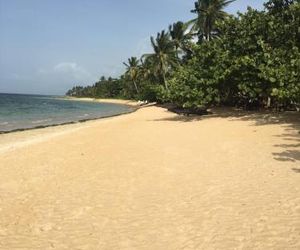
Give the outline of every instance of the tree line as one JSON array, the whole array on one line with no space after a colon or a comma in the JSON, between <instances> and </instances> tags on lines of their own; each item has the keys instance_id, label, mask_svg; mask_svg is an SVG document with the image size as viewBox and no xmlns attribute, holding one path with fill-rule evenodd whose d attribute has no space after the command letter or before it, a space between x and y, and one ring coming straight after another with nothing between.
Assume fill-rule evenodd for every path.
<instances>
[{"instance_id":1,"label":"tree line","mask_svg":"<svg viewBox=\"0 0 300 250\"><path fill-rule=\"evenodd\" d=\"M204 110L212 106L225 105L242 107L246 109L262 108L281 109L295 108L300 102L300 0L270 0L264 3L264 10L260 11L248 7L247 12L230 15L223 10L235 0L197 0L191 12L195 14L195 18L187 22L178 21L149 39L154 53L144 55L140 58L132 57L125 62L126 72L117 79L103 77L93 85L85 87L77 86L67 92L67 95L82 97L105 98L122 98L155 101L161 103L172 103L178 107L195 110L200 109Z\"/></svg>"}]
</instances>

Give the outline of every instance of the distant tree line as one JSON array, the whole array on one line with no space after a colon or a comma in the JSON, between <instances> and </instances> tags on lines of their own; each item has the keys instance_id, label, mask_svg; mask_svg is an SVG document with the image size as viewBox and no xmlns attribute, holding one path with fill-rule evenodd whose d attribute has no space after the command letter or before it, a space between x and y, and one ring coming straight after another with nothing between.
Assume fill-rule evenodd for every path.
<instances>
[{"instance_id":1,"label":"distant tree line","mask_svg":"<svg viewBox=\"0 0 300 250\"><path fill-rule=\"evenodd\" d=\"M123 81L120 79L114 79L110 77L106 79L103 75L99 81L95 83L91 86L81 87L83 86L76 86L71 89L67 91L66 95L70 96L79 97L83 97L102 98L123 98L126 96L124 90L125 92L125 89L123 85ZM129 95L128 98L130 98Z\"/></svg>"},{"instance_id":2,"label":"distant tree line","mask_svg":"<svg viewBox=\"0 0 300 250\"><path fill-rule=\"evenodd\" d=\"M196 109L206 109L211 106L226 105L242 107L246 109L261 108L284 109L296 107L300 102L300 0L269 0L264 5L265 9L261 11L255 10L249 7L246 13L238 13L234 16L224 12L224 8L235 0L197 0L192 11L195 15L194 19L185 23L179 21L169 26L168 31L163 30L154 37L150 37L153 53L144 55L140 58L132 57L125 63L126 71L120 78L116 79L102 77L98 82L91 86L85 87L78 86L68 91L67 95L82 97L123 98L137 99L167 103L172 103L181 108Z\"/></svg>"}]
</instances>

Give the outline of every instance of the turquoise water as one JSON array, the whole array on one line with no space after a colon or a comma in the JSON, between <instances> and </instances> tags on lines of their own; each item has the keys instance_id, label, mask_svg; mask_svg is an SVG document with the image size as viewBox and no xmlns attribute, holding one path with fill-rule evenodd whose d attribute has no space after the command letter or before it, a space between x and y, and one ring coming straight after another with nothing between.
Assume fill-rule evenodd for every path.
<instances>
[{"instance_id":1,"label":"turquoise water","mask_svg":"<svg viewBox=\"0 0 300 250\"><path fill-rule=\"evenodd\" d=\"M29 95L9 94L0 94L0 132L7 132L15 130L24 129L54 125L93 119L107 117L127 113L133 111L132 107L124 105L103 103L99 103L79 101L65 100L61 98L50 96Z\"/></svg>"}]
</instances>

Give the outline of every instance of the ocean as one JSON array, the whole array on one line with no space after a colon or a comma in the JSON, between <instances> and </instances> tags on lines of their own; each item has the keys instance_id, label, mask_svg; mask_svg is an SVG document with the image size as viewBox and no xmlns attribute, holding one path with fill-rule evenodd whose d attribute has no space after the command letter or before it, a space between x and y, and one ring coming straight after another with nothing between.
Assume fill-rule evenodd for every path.
<instances>
[{"instance_id":1,"label":"ocean","mask_svg":"<svg viewBox=\"0 0 300 250\"><path fill-rule=\"evenodd\" d=\"M60 97L35 95L11 94L0 94L0 133L10 132L11 131L35 128L76 122L112 116L131 112L134 108L126 105L103 103L90 102L86 101L66 100Z\"/></svg>"}]
</instances>

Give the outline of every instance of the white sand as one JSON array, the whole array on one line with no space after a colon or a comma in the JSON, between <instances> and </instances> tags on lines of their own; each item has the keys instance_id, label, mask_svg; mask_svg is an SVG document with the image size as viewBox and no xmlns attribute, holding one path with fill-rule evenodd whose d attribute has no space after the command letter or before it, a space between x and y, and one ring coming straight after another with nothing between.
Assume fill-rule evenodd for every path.
<instances>
[{"instance_id":1,"label":"white sand","mask_svg":"<svg viewBox=\"0 0 300 250\"><path fill-rule=\"evenodd\" d=\"M0 135L0 249L197 249L300 249L300 136L297 130L298 123L269 123L259 125L255 117L209 117L198 119L180 117L159 107L148 107L123 116L78 124Z\"/></svg>"}]
</instances>

